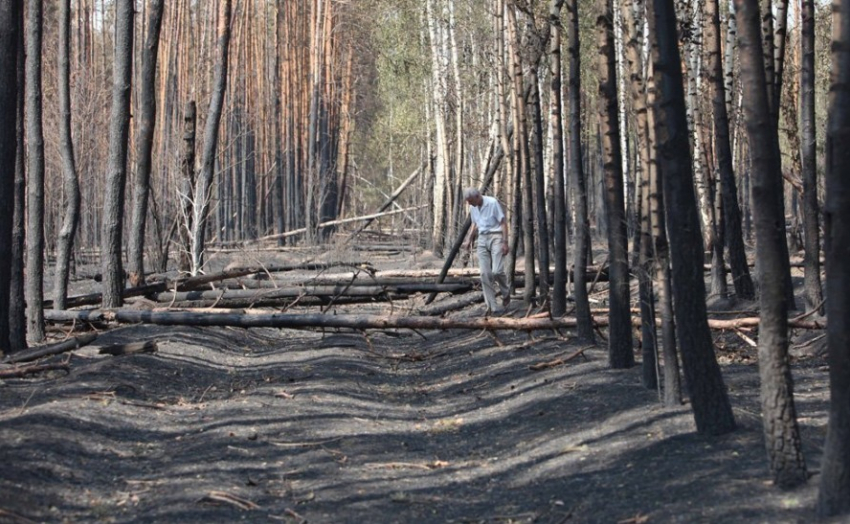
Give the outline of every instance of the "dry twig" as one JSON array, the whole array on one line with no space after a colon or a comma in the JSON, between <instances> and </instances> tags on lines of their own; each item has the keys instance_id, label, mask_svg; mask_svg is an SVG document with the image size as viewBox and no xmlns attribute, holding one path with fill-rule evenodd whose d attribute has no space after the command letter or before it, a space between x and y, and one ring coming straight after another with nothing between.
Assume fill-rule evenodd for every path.
<instances>
[{"instance_id":1,"label":"dry twig","mask_svg":"<svg viewBox=\"0 0 850 524\"><path fill-rule=\"evenodd\" d=\"M229 493L221 491L212 491L197 501L199 503L211 502L216 503L224 503L233 505L242 510L256 510L261 508L257 504L251 501Z\"/></svg>"}]
</instances>

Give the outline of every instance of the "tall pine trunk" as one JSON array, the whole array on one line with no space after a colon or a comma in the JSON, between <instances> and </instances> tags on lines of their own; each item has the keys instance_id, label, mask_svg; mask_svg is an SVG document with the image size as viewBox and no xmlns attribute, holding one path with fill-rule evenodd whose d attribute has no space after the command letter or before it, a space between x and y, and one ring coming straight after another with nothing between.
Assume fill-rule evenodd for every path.
<instances>
[{"instance_id":1,"label":"tall pine trunk","mask_svg":"<svg viewBox=\"0 0 850 524\"><path fill-rule=\"evenodd\" d=\"M759 10L757 0L735 0L736 4L746 126L752 158L752 193L754 201L760 204L754 208L757 243L757 256L760 262L760 319L758 347L762 405L765 438L773 481L781 487L788 488L804 483L807 478L793 398L793 389L788 352L788 309L786 281L783 274L787 259L784 216L780 197L783 187L778 150L778 133L769 110L768 91L761 61L762 50L758 24Z\"/></svg>"},{"instance_id":2,"label":"tall pine trunk","mask_svg":"<svg viewBox=\"0 0 850 524\"><path fill-rule=\"evenodd\" d=\"M669 227L670 243L676 248L671 250L672 274L672 288L677 337L682 349L682 360L698 432L713 435L719 435L733 431L736 426L728 396L714 351L712 338L707 321L703 264L704 255L694 190L693 166L688 141L684 90L673 0L652 0L648 18L650 29L654 74L658 95L656 114L657 162L663 181L665 209L668 221L677 227Z\"/></svg>"},{"instance_id":3,"label":"tall pine trunk","mask_svg":"<svg viewBox=\"0 0 850 524\"><path fill-rule=\"evenodd\" d=\"M620 147L615 53L613 26L613 0L600 0L600 12L596 21L598 43L599 87L599 116L603 148L603 162L605 193L605 208L608 220L609 278L609 365L616 369L634 366L634 356L631 324L629 268L621 151Z\"/></svg>"},{"instance_id":4,"label":"tall pine trunk","mask_svg":"<svg viewBox=\"0 0 850 524\"><path fill-rule=\"evenodd\" d=\"M647 134L650 145L648 169L649 173L649 210L653 248L655 279L657 283L655 290L656 300L660 307L662 351L663 357L663 402L666 407L680 406L682 399L682 392L674 314L670 256L664 205L663 175L660 171L657 159L657 142L655 138L655 109L656 91L655 82L650 76L647 85ZM652 71L652 60L647 65L647 71Z\"/></svg>"},{"instance_id":5,"label":"tall pine trunk","mask_svg":"<svg viewBox=\"0 0 850 524\"><path fill-rule=\"evenodd\" d=\"M552 0L550 6L549 23L551 27L551 38L549 50L550 60L550 128L552 132L553 197L554 274L551 311L554 317L563 316L566 312L567 255L566 198L564 173L563 142L562 130L563 126L561 98L562 81L561 60L561 10L564 0Z\"/></svg>"},{"instance_id":6,"label":"tall pine trunk","mask_svg":"<svg viewBox=\"0 0 850 524\"><path fill-rule=\"evenodd\" d=\"M569 171L573 173L575 181L575 204L576 210L574 260L574 280L577 326L577 335L580 340L590 341L594 340L594 335L587 288L586 275L590 245L590 230L588 214L588 190L585 176L582 143L580 56L580 28L578 8L578 0L567 0L568 24L568 52L569 86L568 90L569 118Z\"/></svg>"},{"instance_id":7,"label":"tall pine trunk","mask_svg":"<svg viewBox=\"0 0 850 524\"><path fill-rule=\"evenodd\" d=\"M850 514L850 267L847 263L850 258L850 177L846 168L850 163L850 90L850 0L833 0L832 74L830 79L829 112L826 155L826 204L825 209L827 290L829 297L826 308L829 320L827 328L830 386L829 422L824 450L817 511L823 516Z\"/></svg>"}]
</instances>

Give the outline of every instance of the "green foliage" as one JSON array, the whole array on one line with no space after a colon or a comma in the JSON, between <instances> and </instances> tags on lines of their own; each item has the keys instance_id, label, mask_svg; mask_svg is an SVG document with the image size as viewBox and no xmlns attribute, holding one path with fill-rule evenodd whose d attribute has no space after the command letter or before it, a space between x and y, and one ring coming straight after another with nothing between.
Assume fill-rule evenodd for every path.
<instances>
[{"instance_id":1,"label":"green foliage","mask_svg":"<svg viewBox=\"0 0 850 524\"><path fill-rule=\"evenodd\" d=\"M423 8L418 2L406 1L368 0L365 12L370 14L367 23L371 24L369 42L359 44L366 46L370 54L363 62L358 81L358 110L352 154L360 176L369 182L363 189L363 197L367 204L376 204L384 198L380 191L389 192L398 181L389 180L386 174L396 165L404 167L419 163L420 147L425 137L425 106L427 102L428 50L423 44L420 19ZM406 176L403 172L396 176Z\"/></svg>"}]
</instances>

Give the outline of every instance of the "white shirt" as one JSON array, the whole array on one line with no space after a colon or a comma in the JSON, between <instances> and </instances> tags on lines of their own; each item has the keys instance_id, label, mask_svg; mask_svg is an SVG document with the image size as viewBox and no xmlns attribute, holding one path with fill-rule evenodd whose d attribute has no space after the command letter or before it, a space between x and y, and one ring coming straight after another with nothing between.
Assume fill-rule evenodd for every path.
<instances>
[{"instance_id":1,"label":"white shirt","mask_svg":"<svg viewBox=\"0 0 850 524\"><path fill-rule=\"evenodd\" d=\"M501 223L505 216L499 202L494 197L486 196L482 196L483 201L480 207L470 206L470 214L472 221L476 224L479 234L496 233L501 232Z\"/></svg>"}]
</instances>

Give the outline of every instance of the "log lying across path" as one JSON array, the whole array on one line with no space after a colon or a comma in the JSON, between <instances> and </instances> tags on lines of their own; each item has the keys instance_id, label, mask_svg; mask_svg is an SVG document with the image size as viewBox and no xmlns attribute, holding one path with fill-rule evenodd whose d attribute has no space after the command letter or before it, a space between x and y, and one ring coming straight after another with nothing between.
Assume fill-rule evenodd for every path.
<instances>
[{"instance_id":1,"label":"log lying across path","mask_svg":"<svg viewBox=\"0 0 850 524\"><path fill-rule=\"evenodd\" d=\"M549 319L545 318L529 318L491 317L467 319L442 318L418 316L350 315L259 313L235 313L212 311L203 313L174 311L148 311L121 308L109 310L62 311L45 310L45 319L52 321L112 321L122 323L137 323L165 325L222 326L244 327L309 328L392 329L399 328L422 329L463 329L514 330L523 331L571 328L576 326L576 318ZM732 329L758 326L758 317L726 320L709 320L709 326L716 329ZM821 329L825 327L824 323L789 320L790 327L810 329ZM594 317L595 326L608 326L608 317ZM632 318L633 325L640 325L640 319L636 317Z\"/></svg>"},{"instance_id":2,"label":"log lying across path","mask_svg":"<svg viewBox=\"0 0 850 524\"><path fill-rule=\"evenodd\" d=\"M333 262L329 263L306 263L298 264L242 267L230 268L218 273L168 280L137 287L125 289L122 293L123 299L150 295L170 290L185 291L194 290L215 282L257 274L265 274L303 270L309 271L324 270L336 267L352 267L374 275L374 269L367 262ZM71 308L99 304L102 300L102 293L87 294L67 298L67 307ZM44 308L52 308L52 300L45 300Z\"/></svg>"},{"instance_id":3,"label":"log lying across path","mask_svg":"<svg viewBox=\"0 0 850 524\"><path fill-rule=\"evenodd\" d=\"M253 300L300 297L305 296L330 297L351 296L380 296L387 293L406 294L425 292L436 292L463 293L472 290L472 284L436 284L430 283L414 284L400 284L380 286L299 286L264 289L230 290L171 292L163 292L155 295L157 302L227 299L242 299Z\"/></svg>"}]
</instances>

